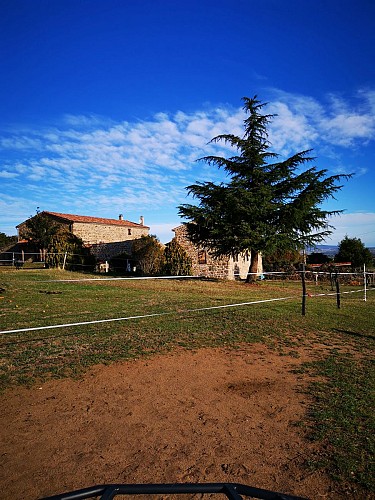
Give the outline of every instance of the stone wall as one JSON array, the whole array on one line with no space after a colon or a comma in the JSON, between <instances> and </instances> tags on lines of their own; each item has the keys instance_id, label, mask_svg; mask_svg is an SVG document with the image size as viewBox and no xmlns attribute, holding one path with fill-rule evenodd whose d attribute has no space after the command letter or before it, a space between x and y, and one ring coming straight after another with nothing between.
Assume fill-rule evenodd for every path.
<instances>
[{"instance_id":1,"label":"stone wall","mask_svg":"<svg viewBox=\"0 0 375 500\"><path fill-rule=\"evenodd\" d=\"M132 241L131 240L127 241L122 241L107 243L102 243L90 245L90 253L95 256L97 260L101 260L105 261L125 253L131 256L132 250Z\"/></svg>"},{"instance_id":2,"label":"stone wall","mask_svg":"<svg viewBox=\"0 0 375 500\"><path fill-rule=\"evenodd\" d=\"M241 254L235 260L231 257L224 257L216 258L207 250L203 248L195 246L188 237L185 225L181 225L173 230L178 243L182 246L192 260L192 269L194 275L220 279L245 279L247 275L250 263L250 255Z\"/></svg>"},{"instance_id":3,"label":"stone wall","mask_svg":"<svg viewBox=\"0 0 375 500\"><path fill-rule=\"evenodd\" d=\"M142 226L138 227L134 226L123 226L75 222L72 225L71 231L77 236L82 239L84 243L92 245L97 244L130 241L139 238L144 235L147 236L149 233L149 228Z\"/></svg>"},{"instance_id":4,"label":"stone wall","mask_svg":"<svg viewBox=\"0 0 375 500\"><path fill-rule=\"evenodd\" d=\"M54 222L56 222L81 239L86 246L90 247L90 251L97 259L106 260L123 253L131 253L132 241L141 237L149 235L149 227L131 223L128 225L105 224L86 222L70 222L51 217ZM27 236L27 232L26 221L18 226L19 240Z\"/></svg>"}]
</instances>

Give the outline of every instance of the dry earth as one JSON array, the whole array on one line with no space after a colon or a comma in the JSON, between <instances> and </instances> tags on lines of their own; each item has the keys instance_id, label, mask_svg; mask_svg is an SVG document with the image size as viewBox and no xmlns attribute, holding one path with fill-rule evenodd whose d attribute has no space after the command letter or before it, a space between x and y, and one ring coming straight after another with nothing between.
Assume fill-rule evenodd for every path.
<instances>
[{"instance_id":1,"label":"dry earth","mask_svg":"<svg viewBox=\"0 0 375 500\"><path fill-rule=\"evenodd\" d=\"M92 368L81 380L67 379L49 382L27 389L22 387L8 390L1 395L1 438L0 497L7 499L32 499L102 483L217 482L238 482L315 499L323 498L342 499L337 484L333 483L321 472L310 472L303 466L304 462L315 450L315 445L304 438L303 427L293 425L304 417L309 401L301 390L306 381L292 370L307 358L308 352L299 351L300 357L278 354L262 345L244 345L239 349L202 349L195 351L180 350L169 354Z\"/></svg>"}]
</instances>

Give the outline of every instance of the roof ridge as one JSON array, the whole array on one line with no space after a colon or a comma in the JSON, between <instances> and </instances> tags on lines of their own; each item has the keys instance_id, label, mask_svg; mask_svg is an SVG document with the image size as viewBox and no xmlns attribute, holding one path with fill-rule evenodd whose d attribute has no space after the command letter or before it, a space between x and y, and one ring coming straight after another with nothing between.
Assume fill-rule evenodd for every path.
<instances>
[{"instance_id":1,"label":"roof ridge","mask_svg":"<svg viewBox=\"0 0 375 500\"><path fill-rule=\"evenodd\" d=\"M91 223L95 222L100 223L108 223L114 225L129 225L141 227L149 227L142 224L123 219L116 219L99 217L89 216L74 214L61 213L48 211L43 211L43 213L58 217L75 222L84 222Z\"/></svg>"}]
</instances>

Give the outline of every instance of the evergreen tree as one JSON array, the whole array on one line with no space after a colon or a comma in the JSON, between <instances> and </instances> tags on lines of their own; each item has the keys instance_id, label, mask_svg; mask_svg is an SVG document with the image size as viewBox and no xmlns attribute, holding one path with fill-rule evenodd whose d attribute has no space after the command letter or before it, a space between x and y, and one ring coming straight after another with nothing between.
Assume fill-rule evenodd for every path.
<instances>
[{"instance_id":1,"label":"evergreen tree","mask_svg":"<svg viewBox=\"0 0 375 500\"><path fill-rule=\"evenodd\" d=\"M350 238L347 235L339 244L338 252L335 257L335 262L351 262L351 266L353 271L357 268L360 268L364 265L369 266L373 264L373 258L371 253L369 249L365 247L362 241L358 238Z\"/></svg>"},{"instance_id":2,"label":"evergreen tree","mask_svg":"<svg viewBox=\"0 0 375 500\"><path fill-rule=\"evenodd\" d=\"M338 184L342 178L348 179L352 175L337 175L326 177L327 170L318 170L313 166L306 169L305 165L313 161L309 150L300 152L283 161L277 161L279 155L269 150L267 127L274 115L261 114L264 105L256 97L243 99L245 112L248 116L244 121L244 136L240 137L230 134L220 135L212 139L213 143L224 142L237 150L238 155L228 158L216 156L207 156L201 159L209 165L214 165L225 170L230 178L230 182L217 184L210 182L197 183L187 187L188 192L199 201L199 205L185 204L178 207L180 215L188 220L187 228L190 239L195 243L207 247L217 256L235 256L243 252L251 252L249 276L253 276L257 269L258 253L265 254L284 249L299 249L319 243L332 233L332 228L327 221L327 217L343 212L322 210L319 205L343 187Z\"/></svg>"},{"instance_id":3,"label":"evergreen tree","mask_svg":"<svg viewBox=\"0 0 375 500\"><path fill-rule=\"evenodd\" d=\"M191 275L192 271L192 261L183 248L178 242L176 238L173 238L172 241L167 244L164 251L165 260L165 264L164 271L166 275L177 276L186 276Z\"/></svg>"}]
</instances>

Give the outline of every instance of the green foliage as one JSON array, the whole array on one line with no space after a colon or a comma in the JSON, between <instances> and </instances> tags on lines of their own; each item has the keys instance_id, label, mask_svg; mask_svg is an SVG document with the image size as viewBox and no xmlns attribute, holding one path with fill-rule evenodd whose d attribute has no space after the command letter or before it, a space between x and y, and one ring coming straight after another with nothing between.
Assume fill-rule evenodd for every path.
<instances>
[{"instance_id":1,"label":"green foliage","mask_svg":"<svg viewBox=\"0 0 375 500\"><path fill-rule=\"evenodd\" d=\"M45 256L46 265L50 267L61 267L65 264L71 270L77 268L81 269L82 265L90 267L94 267L95 258L90 255L89 249L85 248L81 239L76 236L69 231L62 225L54 221L42 212L26 221L26 237L31 243L42 250ZM67 254L65 260L65 253Z\"/></svg>"},{"instance_id":2,"label":"green foliage","mask_svg":"<svg viewBox=\"0 0 375 500\"><path fill-rule=\"evenodd\" d=\"M313 252L307 256L307 264L325 264L331 262L331 258L324 254L319 252Z\"/></svg>"},{"instance_id":3,"label":"green foliage","mask_svg":"<svg viewBox=\"0 0 375 500\"><path fill-rule=\"evenodd\" d=\"M190 239L195 243L207 247L216 255L236 255L250 250L252 256L251 269L254 268L254 257L260 252L267 255L278 249L298 249L321 242L332 233L332 227L326 222L328 217L342 211L324 211L318 206L343 187L337 183L343 179L348 179L351 175L337 175L326 177L327 170L319 170L315 167L306 167L313 159L310 155L310 150L300 152L283 161L277 161L278 155L270 151L267 131L272 115L261 114L264 104L255 97L251 99L244 97L244 110L248 116L244 121L244 136L240 137L230 134L220 135L212 139L212 143L223 142L235 149L239 153L229 158L214 156L207 156L200 159L209 164L225 170L230 180L226 183L216 184L212 182L197 183L187 187L188 192L199 201L198 205L185 204L178 207L180 215L189 221L187 227Z\"/></svg>"},{"instance_id":4,"label":"green foliage","mask_svg":"<svg viewBox=\"0 0 375 500\"><path fill-rule=\"evenodd\" d=\"M149 236L143 236L140 238L133 241L133 259L137 262L137 266L141 273L145 275L156 275L161 274L164 266L164 251L162 246L156 237L156 236L151 235Z\"/></svg>"},{"instance_id":5,"label":"green foliage","mask_svg":"<svg viewBox=\"0 0 375 500\"><path fill-rule=\"evenodd\" d=\"M176 276L191 275L192 271L192 261L185 251L182 246L178 243L176 238L173 238L171 242L167 244L164 251L165 261L164 271L166 275Z\"/></svg>"},{"instance_id":6,"label":"green foliage","mask_svg":"<svg viewBox=\"0 0 375 500\"><path fill-rule=\"evenodd\" d=\"M339 250L335 257L335 262L351 262L352 269L361 268L364 264L367 266L371 266L373 263L373 258L371 253L369 249L365 247L365 246L359 238L350 238L347 235L339 244Z\"/></svg>"},{"instance_id":7,"label":"green foliage","mask_svg":"<svg viewBox=\"0 0 375 500\"><path fill-rule=\"evenodd\" d=\"M69 270L73 270L77 269L81 270L83 265L87 268L93 268L95 264L95 257L90 254L89 249L84 247L82 240L63 227L61 225L56 232L51 236L48 247L48 251L46 255L46 264L50 267L62 267L65 260L65 265Z\"/></svg>"},{"instance_id":8,"label":"green foliage","mask_svg":"<svg viewBox=\"0 0 375 500\"><path fill-rule=\"evenodd\" d=\"M264 271L268 272L277 271L284 271L286 272L295 270L303 260L303 258L299 251L295 250L277 250L268 255L263 256L263 265Z\"/></svg>"},{"instance_id":9,"label":"green foliage","mask_svg":"<svg viewBox=\"0 0 375 500\"><path fill-rule=\"evenodd\" d=\"M50 244L53 237L58 233L62 226L53 220L44 213L42 211L41 213L37 212L37 214L27 220L25 224L26 228L24 235L24 237L34 244L42 250L47 250Z\"/></svg>"},{"instance_id":10,"label":"green foliage","mask_svg":"<svg viewBox=\"0 0 375 500\"><path fill-rule=\"evenodd\" d=\"M0 249L1 249L13 243L16 243L17 241L17 236L7 236L5 233L1 232L0 233Z\"/></svg>"}]
</instances>

